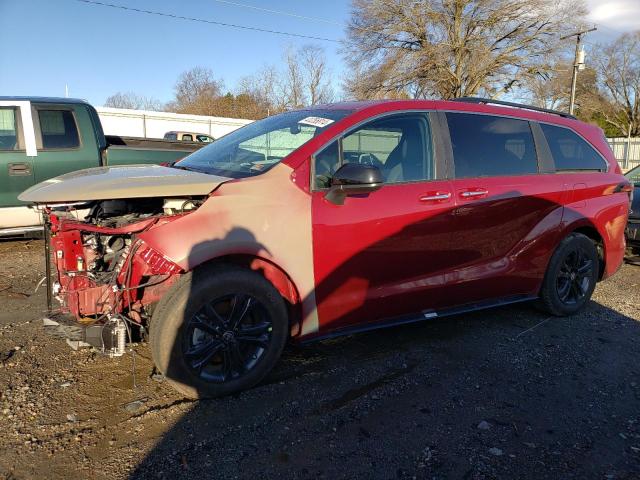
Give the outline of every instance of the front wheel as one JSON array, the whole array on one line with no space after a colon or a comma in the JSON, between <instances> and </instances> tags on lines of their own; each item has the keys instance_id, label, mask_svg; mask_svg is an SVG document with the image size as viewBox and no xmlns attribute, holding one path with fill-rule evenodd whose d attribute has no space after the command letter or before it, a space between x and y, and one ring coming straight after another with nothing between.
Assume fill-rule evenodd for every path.
<instances>
[{"instance_id":1,"label":"front wheel","mask_svg":"<svg viewBox=\"0 0 640 480\"><path fill-rule=\"evenodd\" d=\"M594 290L598 276L599 262L596 247L590 238L578 233L574 233L567 236L560 244L552 256L545 276L540 294L541 303L544 309L553 315L560 316L565 316L574 314L581 310L589 301Z\"/></svg>"},{"instance_id":2,"label":"front wheel","mask_svg":"<svg viewBox=\"0 0 640 480\"><path fill-rule=\"evenodd\" d=\"M219 397L250 388L259 382L272 368L279 358L288 337L288 319L284 301L272 284L260 275L252 271L232 266L204 266L180 279L179 284L160 302L151 323L150 342L154 361L157 367L177 390L191 398Z\"/></svg>"}]
</instances>

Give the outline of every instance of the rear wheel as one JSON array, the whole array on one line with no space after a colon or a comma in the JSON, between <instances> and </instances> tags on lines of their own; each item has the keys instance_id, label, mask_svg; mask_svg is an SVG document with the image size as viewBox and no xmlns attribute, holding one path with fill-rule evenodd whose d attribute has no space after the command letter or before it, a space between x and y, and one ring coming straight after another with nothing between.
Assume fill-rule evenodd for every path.
<instances>
[{"instance_id":1,"label":"rear wheel","mask_svg":"<svg viewBox=\"0 0 640 480\"><path fill-rule=\"evenodd\" d=\"M599 270L599 263L597 251L593 242L587 236L577 233L573 233L566 237L557 248L551 259L545 276L540 294L541 303L544 309L553 315L560 316L572 315L580 310L588 303L595 288Z\"/></svg>"},{"instance_id":2,"label":"rear wheel","mask_svg":"<svg viewBox=\"0 0 640 480\"><path fill-rule=\"evenodd\" d=\"M215 397L226 395L252 387L260 381L272 368L278 360L288 336L288 320L284 301L272 284L255 272L231 266L225 267L216 266L199 268L181 279L179 283L159 304L151 325L150 342L154 361L157 367L174 387L191 398Z\"/></svg>"}]
</instances>

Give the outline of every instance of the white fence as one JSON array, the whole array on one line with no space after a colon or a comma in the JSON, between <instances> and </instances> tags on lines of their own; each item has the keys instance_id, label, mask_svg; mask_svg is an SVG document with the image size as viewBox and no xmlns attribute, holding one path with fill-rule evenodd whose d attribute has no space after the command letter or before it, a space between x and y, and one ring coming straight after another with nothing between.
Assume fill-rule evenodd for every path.
<instances>
[{"instance_id":1,"label":"white fence","mask_svg":"<svg viewBox=\"0 0 640 480\"><path fill-rule=\"evenodd\" d=\"M167 131L181 131L208 134L216 139L253 121L251 120L180 114L174 113L112 108L106 107L96 107L106 135L113 135L133 137L162 138Z\"/></svg>"},{"instance_id":2,"label":"white fence","mask_svg":"<svg viewBox=\"0 0 640 480\"><path fill-rule=\"evenodd\" d=\"M633 138L629 139L624 137L619 138L609 138L607 139L623 171L627 171L640 164L640 137Z\"/></svg>"}]
</instances>

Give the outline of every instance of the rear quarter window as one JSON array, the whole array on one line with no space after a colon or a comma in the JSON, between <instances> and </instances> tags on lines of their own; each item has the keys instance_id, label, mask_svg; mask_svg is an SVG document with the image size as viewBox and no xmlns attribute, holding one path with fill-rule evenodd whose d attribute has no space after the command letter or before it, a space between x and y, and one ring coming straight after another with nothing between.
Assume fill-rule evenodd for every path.
<instances>
[{"instance_id":1,"label":"rear quarter window","mask_svg":"<svg viewBox=\"0 0 640 480\"><path fill-rule=\"evenodd\" d=\"M45 149L60 149L77 148L80 144L78 131L73 113L69 110L39 110L38 113L42 138L42 147Z\"/></svg>"},{"instance_id":2,"label":"rear quarter window","mask_svg":"<svg viewBox=\"0 0 640 480\"><path fill-rule=\"evenodd\" d=\"M557 171L606 171L606 163L600 154L587 142L577 134L568 128L560 127L547 124L541 124L542 130L545 136L554 160Z\"/></svg>"}]
</instances>

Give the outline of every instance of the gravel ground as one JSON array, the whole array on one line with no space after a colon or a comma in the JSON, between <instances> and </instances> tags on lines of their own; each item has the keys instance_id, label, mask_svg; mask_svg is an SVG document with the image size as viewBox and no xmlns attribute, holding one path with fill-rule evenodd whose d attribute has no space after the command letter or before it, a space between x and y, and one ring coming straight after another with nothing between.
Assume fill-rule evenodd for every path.
<instances>
[{"instance_id":1,"label":"gravel ground","mask_svg":"<svg viewBox=\"0 0 640 480\"><path fill-rule=\"evenodd\" d=\"M197 402L186 400L154 376L147 345L135 345L135 354L112 360L86 350L74 352L60 339L48 335L40 324L45 292L33 289L42 277L41 242L0 242L0 443L0 478L105 478L425 478L640 479L640 267L627 265L614 277L598 286L592 304L580 315L564 319L549 318L528 305L514 306L333 340L302 347L289 347L275 371L258 387L230 398ZM135 388L132 376L135 357Z\"/></svg>"}]
</instances>

